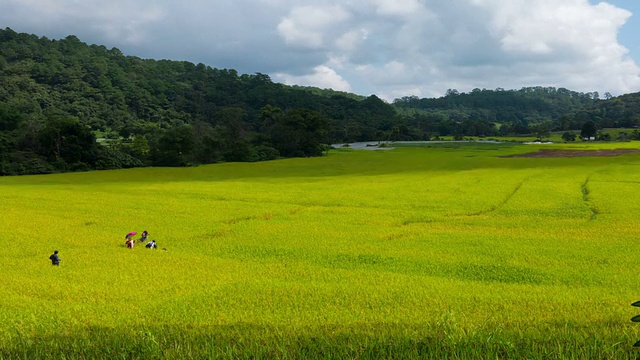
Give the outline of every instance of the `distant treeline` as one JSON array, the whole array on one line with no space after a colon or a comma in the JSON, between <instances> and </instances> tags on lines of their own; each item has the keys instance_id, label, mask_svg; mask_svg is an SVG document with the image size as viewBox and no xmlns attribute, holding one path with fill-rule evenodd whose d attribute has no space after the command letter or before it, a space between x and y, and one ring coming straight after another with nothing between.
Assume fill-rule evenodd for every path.
<instances>
[{"instance_id":1,"label":"distant treeline","mask_svg":"<svg viewBox=\"0 0 640 360\"><path fill-rule=\"evenodd\" d=\"M424 124L430 124L430 130L441 135L448 131L449 136L455 134L479 136L531 134L543 137L554 131L580 131L586 123L594 123L596 128L632 128L640 125L640 93L629 94L614 98L607 92L602 100L598 92L580 93L561 88L547 87L527 87L519 90L507 90L499 88L495 90L475 89L469 93L460 93L455 89L447 91L446 95L440 98L422 99L415 97L405 97L395 100L393 104L403 113Z\"/></svg>"},{"instance_id":2,"label":"distant treeline","mask_svg":"<svg viewBox=\"0 0 640 360\"><path fill-rule=\"evenodd\" d=\"M520 90L476 90L467 94L451 90L443 98L435 99L401 98L390 104L373 95L368 97L337 91L275 83L265 74L239 74L233 69L218 69L183 61L153 60L124 55L117 49L83 43L73 35L57 41L8 29L0 30L0 174L5 175L148 166L184 166L230 161L258 161L287 157L320 156L330 143L376 140L427 140L442 136L487 136L578 129L588 120L600 127L631 127L639 124L640 102L636 94L601 100L596 92L586 94L553 88L528 88Z\"/></svg>"}]
</instances>

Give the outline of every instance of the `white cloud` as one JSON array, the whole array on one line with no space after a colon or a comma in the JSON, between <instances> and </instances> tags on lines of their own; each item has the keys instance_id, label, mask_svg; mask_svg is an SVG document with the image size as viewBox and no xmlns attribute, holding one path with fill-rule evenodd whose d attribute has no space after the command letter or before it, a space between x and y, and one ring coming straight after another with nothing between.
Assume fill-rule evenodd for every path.
<instances>
[{"instance_id":1,"label":"white cloud","mask_svg":"<svg viewBox=\"0 0 640 360\"><path fill-rule=\"evenodd\" d=\"M134 16L127 17L123 17L119 8L112 3L103 7L95 24L95 28L105 33L106 37L113 41L117 41L122 39L128 43L139 44L148 40L149 33L146 29L149 24L159 23L168 16L161 8L153 7L132 10Z\"/></svg>"},{"instance_id":2,"label":"white cloud","mask_svg":"<svg viewBox=\"0 0 640 360\"><path fill-rule=\"evenodd\" d=\"M632 14L628 11L617 8L605 3L601 3L595 6L590 5L587 0L558 1L554 0L538 0L534 2L518 0L511 1L506 7L504 1L492 0L473 0L474 4L489 10L492 15L489 22L489 28L494 36L500 40L503 48L506 52L540 54L550 54L556 52L570 50L577 55L592 55L601 51L604 46L615 51L615 55L620 55L624 53L623 48L617 44L616 35L619 29Z\"/></svg>"},{"instance_id":3,"label":"white cloud","mask_svg":"<svg viewBox=\"0 0 640 360\"><path fill-rule=\"evenodd\" d=\"M284 73L275 74L274 79L290 85L296 84L304 86L313 86L321 88L331 89L341 91L351 91L351 88L348 82L344 79L331 68L324 65L319 65L313 69L313 72L305 75L295 76Z\"/></svg>"},{"instance_id":4,"label":"white cloud","mask_svg":"<svg viewBox=\"0 0 640 360\"><path fill-rule=\"evenodd\" d=\"M381 15L388 16L407 16L415 14L423 9L423 5L417 0L371 0L371 2L376 8L376 12Z\"/></svg>"},{"instance_id":5,"label":"white cloud","mask_svg":"<svg viewBox=\"0 0 640 360\"><path fill-rule=\"evenodd\" d=\"M586 0L538 0L534 2L521 0L510 1L506 7L503 1L495 0L473 0L474 5L484 8L491 15L488 22L491 35L500 42L504 56L512 58L511 63L507 64L516 77L529 85L525 71L518 71L526 69L531 79L535 81L554 84L582 91L605 90L619 93L640 90L640 71L636 64L628 57L628 50L617 41L617 35L619 30L631 16L630 12L605 3L593 6Z\"/></svg>"},{"instance_id":6,"label":"white cloud","mask_svg":"<svg viewBox=\"0 0 640 360\"><path fill-rule=\"evenodd\" d=\"M349 13L339 6L303 6L299 7L295 7L277 26L278 31L289 45L313 48L319 48L325 46L325 37L331 33L333 26L339 23L346 21L349 17Z\"/></svg>"},{"instance_id":7,"label":"white cloud","mask_svg":"<svg viewBox=\"0 0 640 360\"><path fill-rule=\"evenodd\" d=\"M335 45L337 46L338 50L349 52L353 51L363 44L363 42L367 40L368 36L368 31L365 29L358 30L349 31L341 36L335 41Z\"/></svg>"}]
</instances>

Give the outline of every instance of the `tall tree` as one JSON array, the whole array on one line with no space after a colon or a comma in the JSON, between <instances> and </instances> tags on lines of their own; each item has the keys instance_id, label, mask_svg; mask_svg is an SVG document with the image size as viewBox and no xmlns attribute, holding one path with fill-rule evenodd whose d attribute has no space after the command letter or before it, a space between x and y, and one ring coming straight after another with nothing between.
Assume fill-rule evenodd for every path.
<instances>
[{"instance_id":1,"label":"tall tree","mask_svg":"<svg viewBox=\"0 0 640 360\"><path fill-rule=\"evenodd\" d=\"M586 122L585 122L582 128L580 136L583 138L587 138L588 139L596 136L597 134L597 128L595 122L594 122L590 120Z\"/></svg>"},{"instance_id":2,"label":"tall tree","mask_svg":"<svg viewBox=\"0 0 640 360\"><path fill-rule=\"evenodd\" d=\"M271 127L270 136L272 141L273 147L279 151L282 156L318 156L322 155L323 148L322 144L328 129L328 121L317 112L307 109L296 109L286 113L282 116L278 118L276 123Z\"/></svg>"},{"instance_id":3,"label":"tall tree","mask_svg":"<svg viewBox=\"0 0 640 360\"><path fill-rule=\"evenodd\" d=\"M177 127L169 130L160 138L155 151L155 165L164 166L187 166L192 164L192 157L195 146L195 139L192 127L188 125Z\"/></svg>"},{"instance_id":4,"label":"tall tree","mask_svg":"<svg viewBox=\"0 0 640 360\"><path fill-rule=\"evenodd\" d=\"M41 146L40 151L43 156L54 162L63 162L70 165L81 163L88 165L94 164L96 160L96 152L97 146L96 139L91 130L77 120L68 118L55 118L48 121L44 128L40 131L39 138Z\"/></svg>"}]
</instances>

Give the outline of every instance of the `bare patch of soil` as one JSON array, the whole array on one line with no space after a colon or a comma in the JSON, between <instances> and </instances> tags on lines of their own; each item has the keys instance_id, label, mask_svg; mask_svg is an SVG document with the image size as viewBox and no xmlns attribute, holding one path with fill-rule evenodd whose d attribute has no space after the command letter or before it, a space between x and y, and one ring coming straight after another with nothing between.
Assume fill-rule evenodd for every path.
<instances>
[{"instance_id":1,"label":"bare patch of soil","mask_svg":"<svg viewBox=\"0 0 640 360\"><path fill-rule=\"evenodd\" d=\"M595 150L554 150L551 149L547 150L541 150L537 152L506 156L504 157L515 157L538 158L551 158L574 157L582 157L587 156L591 157L602 156L615 156L634 153L640 153L640 149L617 149Z\"/></svg>"}]
</instances>

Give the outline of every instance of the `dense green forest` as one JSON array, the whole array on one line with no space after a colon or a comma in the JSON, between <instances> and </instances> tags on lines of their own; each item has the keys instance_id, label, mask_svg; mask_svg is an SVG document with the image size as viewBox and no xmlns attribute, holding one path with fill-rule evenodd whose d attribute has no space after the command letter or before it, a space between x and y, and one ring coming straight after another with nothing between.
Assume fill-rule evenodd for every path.
<instances>
[{"instance_id":1,"label":"dense green forest","mask_svg":"<svg viewBox=\"0 0 640 360\"><path fill-rule=\"evenodd\" d=\"M518 90L499 90L475 89L469 93L460 93L456 90L448 90L445 96L440 98L422 99L415 97L405 97L394 100L394 105L405 113L413 114L414 118L422 118L423 123L438 124L453 120L461 126L452 133L467 135L500 135L533 134L541 136L551 131L581 130L586 123L593 123L596 128L632 128L640 125L640 93L630 94L614 98L608 92L602 100L597 92L581 93L562 88L546 87L528 87Z\"/></svg>"},{"instance_id":2,"label":"dense green forest","mask_svg":"<svg viewBox=\"0 0 640 360\"><path fill-rule=\"evenodd\" d=\"M0 30L0 175L31 174L96 169L108 169L147 166L185 166L226 161L259 161L285 157L320 156L330 143L378 140L428 140L443 136L488 136L535 133L542 136L551 131L580 130L586 122L598 127L632 127L640 124L640 93L601 99L597 93L578 93L563 89L537 87L518 90L476 90L465 94L450 89L445 96L436 99L400 98L390 104L373 95L367 97L343 92L275 83L265 74L240 74L232 69L218 69L190 62L146 59L124 55L119 49L85 44L73 35L57 41L8 29Z\"/></svg>"}]
</instances>

